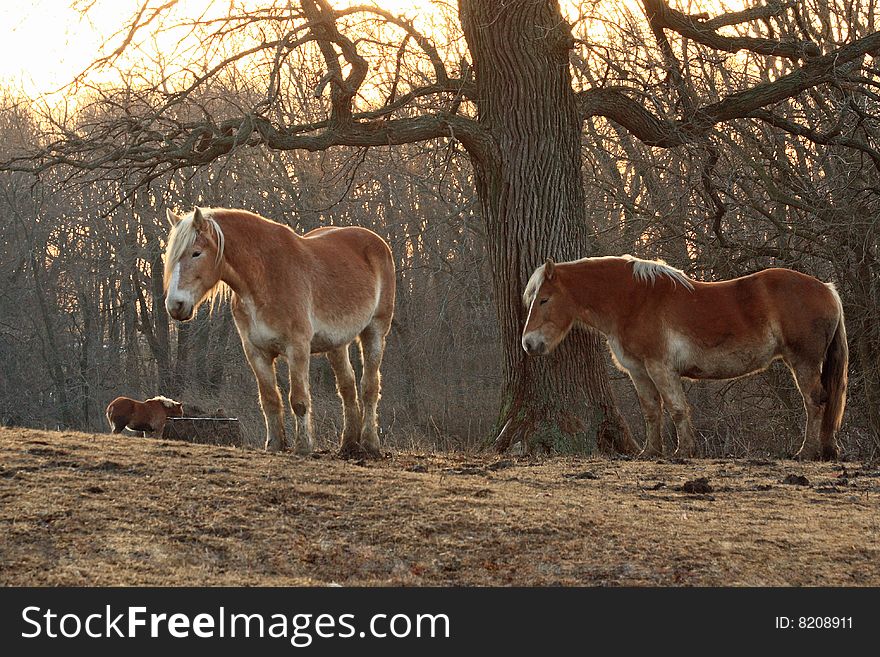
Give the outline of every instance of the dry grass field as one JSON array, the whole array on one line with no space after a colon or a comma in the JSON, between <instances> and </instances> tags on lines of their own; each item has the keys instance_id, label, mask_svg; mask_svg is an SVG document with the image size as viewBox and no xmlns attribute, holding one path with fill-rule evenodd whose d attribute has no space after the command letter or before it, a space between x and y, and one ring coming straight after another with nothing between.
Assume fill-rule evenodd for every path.
<instances>
[{"instance_id":1,"label":"dry grass field","mask_svg":"<svg viewBox=\"0 0 880 657\"><path fill-rule=\"evenodd\" d=\"M395 453L380 461L350 462L322 452L309 457L118 436L0 428L0 584L9 585L736 585L880 585L880 466L862 463L827 464L747 460L644 461L560 458L536 460L453 454Z\"/></svg>"}]
</instances>

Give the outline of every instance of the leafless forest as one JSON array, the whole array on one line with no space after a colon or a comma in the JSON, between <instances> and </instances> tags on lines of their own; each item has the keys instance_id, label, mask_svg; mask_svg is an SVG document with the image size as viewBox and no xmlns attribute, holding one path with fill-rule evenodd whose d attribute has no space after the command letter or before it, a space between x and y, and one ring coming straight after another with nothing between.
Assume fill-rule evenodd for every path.
<instances>
[{"instance_id":1,"label":"leafless forest","mask_svg":"<svg viewBox=\"0 0 880 657\"><path fill-rule=\"evenodd\" d=\"M697 278L714 281L780 265L836 282L843 300L850 342L850 389L842 440L847 455L870 458L880 450L880 43L874 0L611 2L435 2L433 14L404 20L376 7L330 14L326 2L265 2L257 10L232 1L219 16L183 17L150 2L117 37L118 49L81 76L63 98L28 99L13 87L3 89L0 138L0 418L2 425L104 431L104 407L117 394L141 398L161 394L240 417L250 442L261 442L263 431L256 386L226 307L204 308L191 324L170 323L161 300L166 207L219 206L246 208L304 232L319 226L358 224L375 230L391 244L399 268L396 315L384 362L380 420L388 448L473 449L491 444L521 383L512 373L526 359L510 337L523 315L513 296L542 258L626 253L664 260ZM579 207L577 216L540 220L548 195L528 196L546 172L537 157L529 175L511 176L522 188L496 196L491 170L515 166L480 152L484 128L505 154L506 137L487 102L485 44L475 37L480 10L526 15L535 5L534 42L562 33L566 96L578 111L581 168L562 161L583 189L553 208ZM779 364L763 375L733 382L689 386L699 438L709 455L783 455L799 443L804 409L788 371ZM641 416L631 385L592 338L581 347L601 355L584 361L591 377L611 381L610 396L639 443L643 440ZM335 442L340 421L332 374L324 359L314 359L311 373L318 434L326 447ZM137 61L130 53L146 32L177 25L198 37L198 47ZM515 238L503 237L518 211L532 223ZM544 152L547 133L529 136L531 153ZM562 382L559 389L585 394L579 384Z\"/></svg>"}]
</instances>

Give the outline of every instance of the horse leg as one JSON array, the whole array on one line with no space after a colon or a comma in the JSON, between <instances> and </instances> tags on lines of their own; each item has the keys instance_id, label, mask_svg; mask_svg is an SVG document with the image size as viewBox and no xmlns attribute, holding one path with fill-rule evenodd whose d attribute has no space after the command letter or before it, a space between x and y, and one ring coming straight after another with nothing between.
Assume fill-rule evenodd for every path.
<instances>
[{"instance_id":1,"label":"horse leg","mask_svg":"<svg viewBox=\"0 0 880 657\"><path fill-rule=\"evenodd\" d=\"M362 419L360 406L358 401L356 380L349 353L349 344L326 353L334 373L338 392L342 402L344 422L341 440L340 452L344 455L358 453Z\"/></svg>"},{"instance_id":2,"label":"horse leg","mask_svg":"<svg viewBox=\"0 0 880 657\"><path fill-rule=\"evenodd\" d=\"M261 406L265 419L267 434L265 450L276 452L286 447L286 439L284 425L284 412L282 398L277 386L275 367L275 355L271 355L251 345L247 341L243 341L245 354L257 381Z\"/></svg>"},{"instance_id":3,"label":"horse leg","mask_svg":"<svg viewBox=\"0 0 880 657\"><path fill-rule=\"evenodd\" d=\"M304 455L311 453L313 444L311 408L309 386L310 345L307 341L305 344L291 344L286 351L290 381L289 403L298 421L295 443L295 453Z\"/></svg>"},{"instance_id":4,"label":"horse leg","mask_svg":"<svg viewBox=\"0 0 880 657\"><path fill-rule=\"evenodd\" d=\"M111 430L112 434L120 434L124 429L127 423L119 419L113 418L108 415L107 417Z\"/></svg>"},{"instance_id":5,"label":"horse leg","mask_svg":"<svg viewBox=\"0 0 880 657\"><path fill-rule=\"evenodd\" d=\"M150 422L150 430L145 432L145 436L156 438L162 438L165 423L164 419L161 418L155 421Z\"/></svg>"},{"instance_id":6,"label":"horse leg","mask_svg":"<svg viewBox=\"0 0 880 657\"><path fill-rule=\"evenodd\" d=\"M646 427L646 438L645 447L639 456L648 457L662 456L663 447L661 434L663 405L661 396L653 382L644 368L628 370L628 372L636 390L638 396Z\"/></svg>"},{"instance_id":7,"label":"horse leg","mask_svg":"<svg viewBox=\"0 0 880 657\"><path fill-rule=\"evenodd\" d=\"M385 335L373 322L360 333L360 345L363 367L361 382L361 388L363 407L363 421L361 437L361 447L370 455L376 457L380 456L378 432L378 424L377 407L380 396L380 368L385 345Z\"/></svg>"},{"instance_id":8,"label":"horse leg","mask_svg":"<svg viewBox=\"0 0 880 657\"><path fill-rule=\"evenodd\" d=\"M681 384L681 379L679 375L661 363L646 363L646 370L661 396L663 403L668 409L675 424L678 441L678 447L675 454L684 457L693 456L695 447L694 432L691 421L689 406Z\"/></svg>"},{"instance_id":9,"label":"horse leg","mask_svg":"<svg viewBox=\"0 0 880 657\"><path fill-rule=\"evenodd\" d=\"M806 415L806 421L802 446L794 457L801 459L817 459L821 456L820 443L820 432L825 406L825 392L821 382L821 375L819 367L804 363L789 365L803 399Z\"/></svg>"}]
</instances>

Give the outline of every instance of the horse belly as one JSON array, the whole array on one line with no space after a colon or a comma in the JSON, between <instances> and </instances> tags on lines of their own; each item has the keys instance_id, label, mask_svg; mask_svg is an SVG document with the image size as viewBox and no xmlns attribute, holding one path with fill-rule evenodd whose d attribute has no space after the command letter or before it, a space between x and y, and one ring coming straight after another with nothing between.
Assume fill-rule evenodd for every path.
<instances>
[{"instance_id":1,"label":"horse belly","mask_svg":"<svg viewBox=\"0 0 880 657\"><path fill-rule=\"evenodd\" d=\"M312 317L313 334L311 342L311 350L312 354L323 353L348 344L356 339L372 318L364 312L364 316L348 317L346 322L324 322L316 318Z\"/></svg>"},{"instance_id":2,"label":"horse belly","mask_svg":"<svg viewBox=\"0 0 880 657\"><path fill-rule=\"evenodd\" d=\"M153 425L149 422L131 422L127 425L130 430L135 431L154 431Z\"/></svg>"},{"instance_id":3,"label":"horse belly","mask_svg":"<svg viewBox=\"0 0 880 657\"><path fill-rule=\"evenodd\" d=\"M693 379L734 379L766 369L779 354L775 340L769 340L759 343L745 343L713 348L700 348L689 341L680 338L671 342L671 349L674 361L681 376Z\"/></svg>"},{"instance_id":4,"label":"horse belly","mask_svg":"<svg viewBox=\"0 0 880 657\"><path fill-rule=\"evenodd\" d=\"M251 328L248 334L248 339L251 344L264 351L272 353L284 353L287 346L287 342L280 334L273 331L267 327L259 325Z\"/></svg>"}]
</instances>

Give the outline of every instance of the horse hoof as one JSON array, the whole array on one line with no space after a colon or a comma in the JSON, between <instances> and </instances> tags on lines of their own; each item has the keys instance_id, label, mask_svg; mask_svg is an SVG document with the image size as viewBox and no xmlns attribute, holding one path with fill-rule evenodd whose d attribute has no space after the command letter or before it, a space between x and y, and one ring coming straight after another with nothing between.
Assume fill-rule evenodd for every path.
<instances>
[{"instance_id":1,"label":"horse hoof","mask_svg":"<svg viewBox=\"0 0 880 657\"><path fill-rule=\"evenodd\" d=\"M266 452L275 453L286 451L288 446L287 435L284 433L272 435L272 434L267 435L264 445L264 449Z\"/></svg>"},{"instance_id":2,"label":"horse hoof","mask_svg":"<svg viewBox=\"0 0 880 657\"><path fill-rule=\"evenodd\" d=\"M693 458L695 455L695 450L694 445L690 444L692 445L680 446L674 451L673 456L680 458Z\"/></svg>"},{"instance_id":3,"label":"horse hoof","mask_svg":"<svg viewBox=\"0 0 880 657\"><path fill-rule=\"evenodd\" d=\"M819 447L809 447L803 446L792 458L799 461L810 461L819 460L821 455Z\"/></svg>"},{"instance_id":4,"label":"horse hoof","mask_svg":"<svg viewBox=\"0 0 880 657\"><path fill-rule=\"evenodd\" d=\"M351 446L358 446L359 442L360 434L359 432L351 432L347 431L338 436L339 440L339 444L341 445L340 449L343 450Z\"/></svg>"},{"instance_id":5,"label":"horse hoof","mask_svg":"<svg viewBox=\"0 0 880 657\"><path fill-rule=\"evenodd\" d=\"M378 448L358 443L344 443L340 448L338 455L340 458L348 460L361 459L374 459L381 458L381 453Z\"/></svg>"},{"instance_id":6,"label":"horse hoof","mask_svg":"<svg viewBox=\"0 0 880 657\"><path fill-rule=\"evenodd\" d=\"M339 458L347 460L352 459L359 459L364 457L364 452L360 445L354 442L343 443L338 452Z\"/></svg>"}]
</instances>

